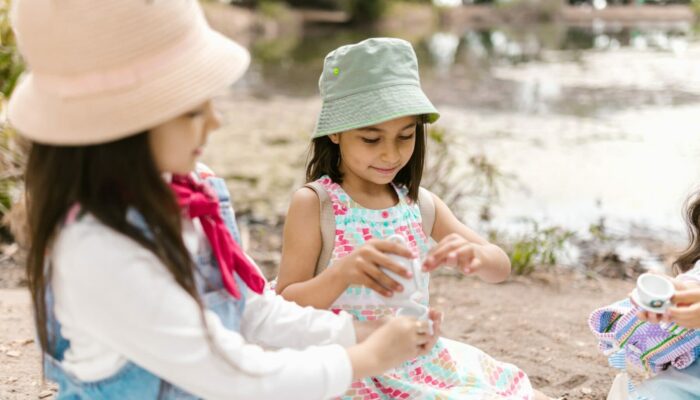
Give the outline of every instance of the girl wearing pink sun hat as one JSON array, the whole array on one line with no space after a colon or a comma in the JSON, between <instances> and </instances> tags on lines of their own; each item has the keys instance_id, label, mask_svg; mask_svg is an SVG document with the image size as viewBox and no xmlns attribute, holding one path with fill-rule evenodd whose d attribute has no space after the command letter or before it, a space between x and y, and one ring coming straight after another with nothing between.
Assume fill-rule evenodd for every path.
<instances>
[{"instance_id":1,"label":"girl wearing pink sun hat","mask_svg":"<svg viewBox=\"0 0 700 400\"><path fill-rule=\"evenodd\" d=\"M58 398L144 399L237 398L321 399L343 394L353 380L382 372L426 351L435 339L425 333L426 324L409 318L397 318L383 324L354 324L350 315L301 308L264 290L265 280L237 244L231 210L226 207L227 192L222 181L194 169L209 132L220 126L209 99L243 75L250 60L246 50L210 29L196 0L15 0L12 19L20 49L30 68L10 100L8 115L16 130L32 142L26 173L27 197L31 242L26 269L46 377L59 384Z\"/></svg>"}]
</instances>

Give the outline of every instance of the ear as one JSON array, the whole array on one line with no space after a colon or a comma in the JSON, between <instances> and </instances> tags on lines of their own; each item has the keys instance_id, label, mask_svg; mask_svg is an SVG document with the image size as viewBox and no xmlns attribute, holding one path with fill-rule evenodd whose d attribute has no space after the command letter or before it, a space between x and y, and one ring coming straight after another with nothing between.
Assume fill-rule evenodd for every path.
<instances>
[{"instance_id":1,"label":"ear","mask_svg":"<svg viewBox=\"0 0 700 400\"><path fill-rule=\"evenodd\" d=\"M335 144L339 144L340 137L340 134L336 133L328 135L329 139Z\"/></svg>"}]
</instances>

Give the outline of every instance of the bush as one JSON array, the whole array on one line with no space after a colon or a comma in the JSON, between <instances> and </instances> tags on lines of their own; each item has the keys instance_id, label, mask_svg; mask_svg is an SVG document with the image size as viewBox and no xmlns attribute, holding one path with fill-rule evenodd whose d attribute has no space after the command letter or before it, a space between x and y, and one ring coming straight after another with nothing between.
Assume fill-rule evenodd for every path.
<instances>
[{"instance_id":1,"label":"bush","mask_svg":"<svg viewBox=\"0 0 700 400\"><path fill-rule=\"evenodd\" d=\"M575 236L574 232L558 227L553 227L541 228L535 221L531 221L532 225L532 231L526 233L519 238L510 243L505 246L511 261L513 275L526 275L531 273L539 266L551 267L557 264L558 258L565 249L568 242L572 240Z\"/></svg>"},{"instance_id":2,"label":"bush","mask_svg":"<svg viewBox=\"0 0 700 400\"><path fill-rule=\"evenodd\" d=\"M17 80L24 69L24 65L17 50L9 19L9 0L0 0L0 222L7 213L21 190L22 167L24 158L22 149L16 141L16 134L8 125L5 118L7 100L16 86ZM6 236L8 232L0 230L0 235Z\"/></svg>"},{"instance_id":3,"label":"bush","mask_svg":"<svg viewBox=\"0 0 700 400\"><path fill-rule=\"evenodd\" d=\"M385 13L387 9L389 1L387 0L349 0L346 9L350 16L352 22L356 24L363 24L372 23L380 19Z\"/></svg>"}]
</instances>

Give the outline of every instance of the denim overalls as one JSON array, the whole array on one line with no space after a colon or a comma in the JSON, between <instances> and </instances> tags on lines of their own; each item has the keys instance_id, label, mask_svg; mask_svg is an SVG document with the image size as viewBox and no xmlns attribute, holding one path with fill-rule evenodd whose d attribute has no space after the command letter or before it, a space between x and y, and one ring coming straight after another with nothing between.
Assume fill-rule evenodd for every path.
<instances>
[{"instance_id":1,"label":"denim overalls","mask_svg":"<svg viewBox=\"0 0 700 400\"><path fill-rule=\"evenodd\" d=\"M152 373L129 361L112 376L96 381L84 382L64 370L61 365L65 352L71 345L61 334L61 326L54 316L52 287L48 285L46 293L48 337L54 348L51 353L45 353L44 369L46 377L59 385L58 399L195 399L198 398L165 381ZM235 299L227 293L223 286L218 266L209 249L193 256L197 269L195 273L197 288L206 308L216 313L226 328L238 332L240 328L240 321L245 305L246 290L241 290L241 299ZM240 236L237 228L228 190L223 179L211 176L203 179L213 189L219 200L222 217L235 240L240 243ZM148 234L143 218L138 212L131 209L127 215L128 221ZM244 288L245 284L236 276L239 287Z\"/></svg>"}]
</instances>

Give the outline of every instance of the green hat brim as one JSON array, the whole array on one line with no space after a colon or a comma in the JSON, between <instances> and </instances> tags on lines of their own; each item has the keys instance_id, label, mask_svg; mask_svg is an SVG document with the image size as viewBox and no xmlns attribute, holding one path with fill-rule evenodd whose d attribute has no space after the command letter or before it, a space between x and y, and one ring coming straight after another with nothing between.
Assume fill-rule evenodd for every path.
<instances>
[{"instance_id":1,"label":"green hat brim","mask_svg":"<svg viewBox=\"0 0 700 400\"><path fill-rule=\"evenodd\" d=\"M412 84L399 84L391 86L378 88L373 90L360 92L334 99L324 99L316 127L312 137L317 138L331 134L378 124L394 119L412 115L427 115L427 122L434 123L439 117L439 113L423 92L420 87Z\"/></svg>"}]
</instances>

